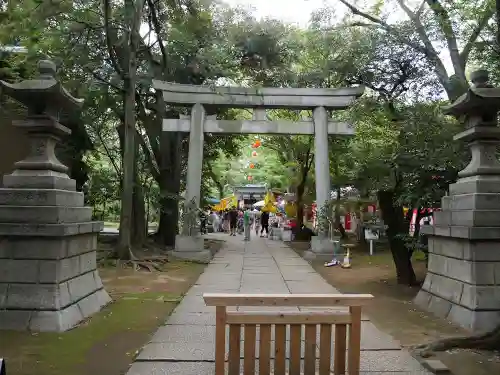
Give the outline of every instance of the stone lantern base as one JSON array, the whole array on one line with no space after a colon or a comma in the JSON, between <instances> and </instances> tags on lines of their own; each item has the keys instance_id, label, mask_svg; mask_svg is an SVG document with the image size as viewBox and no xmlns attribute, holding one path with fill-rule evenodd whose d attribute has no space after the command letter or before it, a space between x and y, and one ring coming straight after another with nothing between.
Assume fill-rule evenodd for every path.
<instances>
[{"instance_id":1,"label":"stone lantern base","mask_svg":"<svg viewBox=\"0 0 500 375\"><path fill-rule=\"evenodd\" d=\"M442 212L435 212L435 226L424 226L421 232L428 235L429 260L427 276L421 290L415 300L416 304L440 317L448 319L468 329L478 332L489 331L500 323L500 176L475 176L460 179L457 183L450 185L450 196L442 198Z\"/></svg>"},{"instance_id":2,"label":"stone lantern base","mask_svg":"<svg viewBox=\"0 0 500 375\"><path fill-rule=\"evenodd\" d=\"M0 329L44 331L64 331L73 327L82 320L98 311L110 301L97 271L96 260L97 234L102 228L102 222L91 222L91 208L83 207L83 194L75 191L54 189L14 188L1 188L0 193ZM8 185L9 179L18 180L13 175L5 177L4 181ZM65 185L71 184L70 179L66 177Z\"/></svg>"}]
</instances>

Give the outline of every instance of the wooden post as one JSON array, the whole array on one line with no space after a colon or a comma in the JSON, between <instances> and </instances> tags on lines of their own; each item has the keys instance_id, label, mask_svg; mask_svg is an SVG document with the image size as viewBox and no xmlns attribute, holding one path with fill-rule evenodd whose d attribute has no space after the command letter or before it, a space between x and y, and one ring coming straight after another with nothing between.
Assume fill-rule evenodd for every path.
<instances>
[{"instance_id":1,"label":"wooden post","mask_svg":"<svg viewBox=\"0 0 500 375\"><path fill-rule=\"evenodd\" d=\"M225 356L226 324L226 306L216 306L216 332L215 355L215 375L225 375Z\"/></svg>"}]
</instances>

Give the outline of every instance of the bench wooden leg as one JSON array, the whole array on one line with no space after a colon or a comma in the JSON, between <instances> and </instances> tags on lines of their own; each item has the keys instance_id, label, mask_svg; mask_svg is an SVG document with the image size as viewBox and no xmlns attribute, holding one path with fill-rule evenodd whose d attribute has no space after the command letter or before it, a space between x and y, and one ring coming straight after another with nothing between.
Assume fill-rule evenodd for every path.
<instances>
[{"instance_id":1,"label":"bench wooden leg","mask_svg":"<svg viewBox=\"0 0 500 375\"><path fill-rule=\"evenodd\" d=\"M270 364L271 336L271 324L260 324L260 337L259 360L259 375L270 375L271 371Z\"/></svg>"},{"instance_id":2,"label":"bench wooden leg","mask_svg":"<svg viewBox=\"0 0 500 375\"><path fill-rule=\"evenodd\" d=\"M347 347L346 342L346 338L347 326L344 324L336 324L335 327L335 342L334 365L334 375L345 375L346 365L346 349Z\"/></svg>"},{"instance_id":3,"label":"bench wooden leg","mask_svg":"<svg viewBox=\"0 0 500 375\"><path fill-rule=\"evenodd\" d=\"M319 371L319 375L330 375L331 361L332 337L332 324L321 324L320 338Z\"/></svg>"},{"instance_id":4,"label":"bench wooden leg","mask_svg":"<svg viewBox=\"0 0 500 375\"><path fill-rule=\"evenodd\" d=\"M359 375L360 369L360 355L361 333L361 307L357 306L350 307L351 317L352 321L350 325L349 334L348 361L348 371L349 375Z\"/></svg>"},{"instance_id":5,"label":"bench wooden leg","mask_svg":"<svg viewBox=\"0 0 500 375\"><path fill-rule=\"evenodd\" d=\"M290 325L290 356L289 371L290 375L300 375L301 369L301 334L302 326L299 324Z\"/></svg>"},{"instance_id":6,"label":"bench wooden leg","mask_svg":"<svg viewBox=\"0 0 500 375\"><path fill-rule=\"evenodd\" d=\"M244 375L255 375L255 370L256 348L256 325L245 325L244 332Z\"/></svg>"},{"instance_id":7,"label":"bench wooden leg","mask_svg":"<svg viewBox=\"0 0 500 375\"><path fill-rule=\"evenodd\" d=\"M215 356L215 375L225 375L225 356L226 348L225 344L226 336L226 306L216 306L216 333Z\"/></svg>"},{"instance_id":8,"label":"bench wooden leg","mask_svg":"<svg viewBox=\"0 0 500 375\"><path fill-rule=\"evenodd\" d=\"M229 346L228 367L229 371L228 372L229 375L240 375L240 358L241 352L240 354L241 332L241 325L237 324L231 324L229 330Z\"/></svg>"}]
</instances>

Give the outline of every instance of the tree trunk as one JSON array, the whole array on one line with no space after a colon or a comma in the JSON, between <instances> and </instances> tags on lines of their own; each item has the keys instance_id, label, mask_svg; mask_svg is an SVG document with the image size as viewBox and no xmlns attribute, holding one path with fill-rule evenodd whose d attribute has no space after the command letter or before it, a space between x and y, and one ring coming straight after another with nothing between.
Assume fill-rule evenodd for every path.
<instances>
[{"instance_id":1,"label":"tree trunk","mask_svg":"<svg viewBox=\"0 0 500 375\"><path fill-rule=\"evenodd\" d=\"M388 238L390 247L396 270L398 284L411 285L417 285L416 276L411 261L412 251L406 247L404 238L408 233L408 224L404 217L402 207L394 205L395 197L394 191L391 190L387 191L378 191L378 199L384 223L387 227L386 233Z\"/></svg>"},{"instance_id":2,"label":"tree trunk","mask_svg":"<svg viewBox=\"0 0 500 375\"><path fill-rule=\"evenodd\" d=\"M130 258L131 245L132 241L132 226L133 204L134 176L135 154L135 116L134 112L135 106L135 83L131 83L131 79L127 79L125 83L126 90L124 107L125 119L123 130L123 154L122 163L123 175L121 201L120 226L118 255L120 259L125 260Z\"/></svg>"},{"instance_id":3,"label":"tree trunk","mask_svg":"<svg viewBox=\"0 0 500 375\"><path fill-rule=\"evenodd\" d=\"M123 173L120 182L120 188L122 192L121 199L120 224L119 229L119 241L117 249L117 257L122 260L128 260L131 256L132 228L133 202L133 187L134 183L132 180L132 195L128 200L124 210L124 189L125 181L124 183L125 173ZM125 126L123 123L116 128L119 136L120 150L122 161L122 170L125 170L125 160L124 155L126 146L125 143ZM124 215L128 215L126 218L126 222L124 227ZM134 168L135 160L131 167ZM133 170L132 172L132 178L133 176ZM129 208L131 212L128 212Z\"/></svg>"},{"instance_id":4,"label":"tree trunk","mask_svg":"<svg viewBox=\"0 0 500 375\"><path fill-rule=\"evenodd\" d=\"M160 205L161 203L161 210L160 215L157 235L156 235L158 243L164 246L175 248L175 239L179 229L178 227L179 213L179 200L174 197L167 196L161 198ZM164 183L159 187L163 190L170 192L180 189L180 180L174 181L173 180L166 182L162 179Z\"/></svg>"},{"instance_id":5,"label":"tree trunk","mask_svg":"<svg viewBox=\"0 0 500 375\"><path fill-rule=\"evenodd\" d=\"M304 214L303 199L304 194L308 176L313 158L311 154L311 142L309 148L304 159L306 164L301 166L301 181L297 186L295 190L296 194L297 216L297 222L296 229L300 231L303 225L303 218Z\"/></svg>"},{"instance_id":6,"label":"tree trunk","mask_svg":"<svg viewBox=\"0 0 500 375\"><path fill-rule=\"evenodd\" d=\"M144 0L139 0L137 3L133 0L125 0L125 11L127 19L127 23L124 41L124 52L123 56L126 63L122 65L124 68L123 76L124 98L124 120L123 153L122 163L123 169L123 181L121 202L120 229L118 252L119 258L124 260L132 258L132 248L133 203L135 172L134 174L136 160L135 155L136 146L135 141L136 127L136 101L137 51L139 39L139 27L143 12Z\"/></svg>"},{"instance_id":7,"label":"tree trunk","mask_svg":"<svg viewBox=\"0 0 500 375\"><path fill-rule=\"evenodd\" d=\"M224 187L221 183L217 183L217 187L219 195L219 198L221 201L224 197Z\"/></svg>"},{"instance_id":8,"label":"tree trunk","mask_svg":"<svg viewBox=\"0 0 500 375\"><path fill-rule=\"evenodd\" d=\"M301 230L303 223L303 216L304 212L303 207L303 197L305 189L306 178L302 178L301 182L299 184L296 189L296 194L297 216L296 218L297 222L297 227L296 225L297 230Z\"/></svg>"},{"instance_id":9,"label":"tree trunk","mask_svg":"<svg viewBox=\"0 0 500 375\"><path fill-rule=\"evenodd\" d=\"M160 218L156 238L158 243L164 246L171 247L175 247L175 238L178 233L179 207L180 181L181 177L180 164L180 149L182 139L180 133L171 133L163 132L161 135L161 156L160 179L159 183L161 196L160 201Z\"/></svg>"},{"instance_id":10,"label":"tree trunk","mask_svg":"<svg viewBox=\"0 0 500 375\"><path fill-rule=\"evenodd\" d=\"M143 190L142 186L137 182L134 187L133 198L133 214L132 237L131 242L134 247L142 247L146 241L147 235L147 228L145 206Z\"/></svg>"}]
</instances>

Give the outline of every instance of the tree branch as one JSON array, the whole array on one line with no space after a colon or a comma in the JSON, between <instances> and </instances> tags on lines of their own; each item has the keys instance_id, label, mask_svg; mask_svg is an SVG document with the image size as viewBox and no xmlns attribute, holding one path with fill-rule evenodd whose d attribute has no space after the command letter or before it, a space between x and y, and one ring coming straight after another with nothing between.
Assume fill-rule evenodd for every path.
<instances>
[{"instance_id":1,"label":"tree branch","mask_svg":"<svg viewBox=\"0 0 500 375\"><path fill-rule=\"evenodd\" d=\"M413 13L404 2L404 0L396 0L400 6L405 12L413 23L416 29L418 35L425 48L424 54L430 61L434 65L434 69L437 76L439 80L447 92L450 97L452 90L450 86L449 77L445 67L426 32L425 28L417 14Z\"/></svg>"},{"instance_id":2,"label":"tree branch","mask_svg":"<svg viewBox=\"0 0 500 375\"><path fill-rule=\"evenodd\" d=\"M163 69L166 69L168 65L168 57L164 44L161 39L161 34L162 28L156 10L155 5L152 0L147 0L154 29L160 49L162 56Z\"/></svg>"},{"instance_id":3,"label":"tree branch","mask_svg":"<svg viewBox=\"0 0 500 375\"><path fill-rule=\"evenodd\" d=\"M104 8L104 20L105 28L106 44L111 63L116 72L123 78L123 72L118 63L117 60L116 52L113 47L113 42L111 36L111 24L110 20L111 14L111 0L104 0L103 4Z\"/></svg>"},{"instance_id":4,"label":"tree branch","mask_svg":"<svg viewBox=\"0 0 500 375\"><path fill-rule=\"evenodd\" d=\"M464 66L465 66L468 60L471 51L479 36L495 13L495 8L491 8L485 10L482 16L479 20L477 25L473 30L466 43L461 53L460 54L460 58ZM500 32L500 29L497 31Z\"/></svg>"},{"instance_id":5,"label":"tree branch","mask_svg":"<svg viewBox=\"0 0 500 375\"><path fill-rule=\"evenodd\" d=\"M362 27L376 26L384 30L390 34L404 44L409 46L419 52L423 53L427 55L428 53L425 47L421 46L420 44L416 43L405 37L401 36L401 33L395 28L382 20L367 13L363 11L351 4L346 0L338 0L351 10L354 15L357 15L369 21L373 22L373 24L367 24L360 22L354 22L348 26L364 26Z\"/></svg>"},{"instance_id":6,"label":"tree branch","mask_svg":"<svg viewBox=\"0 0 500 375\"><path fill-rule=\"evenodd\" d=\"M124 89L119 87L102 77L96 72L86 67L84 67L84 70L91 74L95 79L104 84L116 90L120 93L124 93Z\"/></svg>"},{"instance_id":7,"label":"tree branch","mask_svg":"<svg viewBox=\"0 0 500 375\"><path fill-rule=\"evenodd\" d=\"M406 5L402 0L397 0L410 18L414 25L423 45L414 42L407 38L402 36L398 30L382 20L363 11L351 4L346 0L338 0L351 10L353 14L358 15L378 25L387 32L404 44L425 55L434 66L435 73L449 95L451 91L448 74L444 65L425 31L425 29L420 20Z\"/></svg>"},{"instance_id":8,"label":"tree branch","mask_svg":"<svg viewBox=\"0 0 500 375\"><path fill-rule=\"evenodd\" d=\"M462 81L466 81L465 72L465 65L460 57L460 54L458 46L457 41L449 15L447 11L438 0L425 0L438 19L441 30L443 33L447 43L450 56L455 72L455 73ZM398 3L403 3L403 0L398 0Z\"/></svg>"},{"instance_id":9,"label":"tree branch","mask_svg":"<svg viewBox=\"0 0 500 375\"><path fill-rule=\"evenodd\" d=\"M423 0L421 4L418 8L415 13L416 17L420 18L425 8L426 0Z\"/></svg>"},{"instance_id":10,"label":"tree branch","mask_svg":"<svg viewBox=\"0 0 500 375\"><path fill-rule=\"evenodd\" d=\"M139 144L140 144L148 164L153 177L156 181L158 181L160 177L160 171L158 165L156 164L156 160L154 155L148 146L145 140L143 135L139 132L137 128L136 129L136 137L138 138Z\"/></svg>"}]
</instances>

